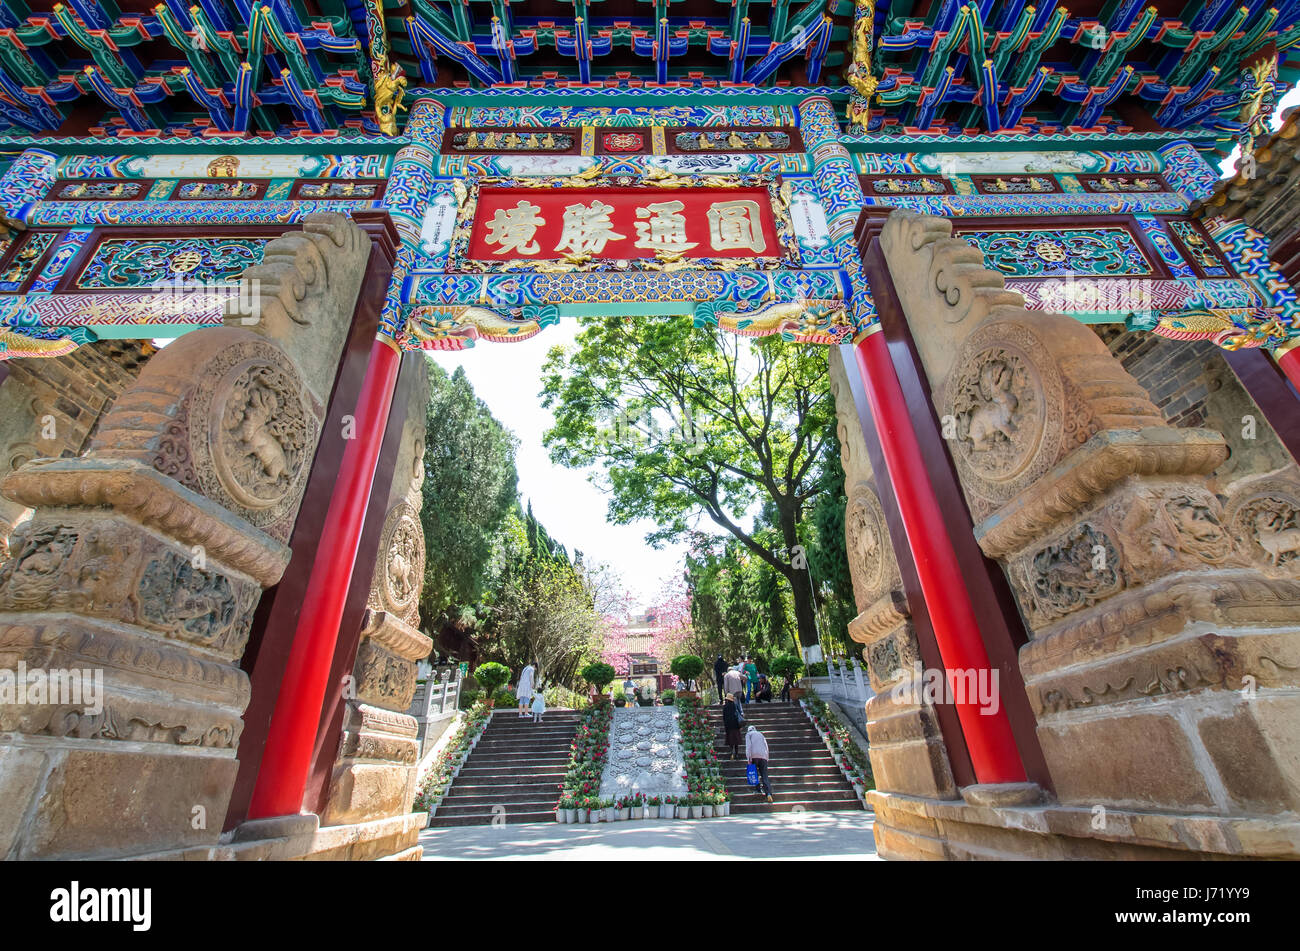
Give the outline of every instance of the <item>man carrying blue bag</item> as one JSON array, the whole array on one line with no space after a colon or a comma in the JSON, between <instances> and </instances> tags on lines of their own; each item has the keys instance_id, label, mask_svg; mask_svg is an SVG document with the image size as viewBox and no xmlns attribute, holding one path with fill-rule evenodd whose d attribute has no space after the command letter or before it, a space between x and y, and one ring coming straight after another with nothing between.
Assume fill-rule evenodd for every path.
<instances>
[{"instance_id":1,"label":"man carrying blue bag","mask_svg":"<svg viewBox=\"0 0 1300 951\"><path fill-rule=\"evenodd\" d=\"M769 748L765 737L755 726L749 725L745 739L746 755L748 762L747 772L749 785L759 786L760 793L766 796L766 802L773 803L773 797L768 772Z\"/></svg>"}]
</instances>

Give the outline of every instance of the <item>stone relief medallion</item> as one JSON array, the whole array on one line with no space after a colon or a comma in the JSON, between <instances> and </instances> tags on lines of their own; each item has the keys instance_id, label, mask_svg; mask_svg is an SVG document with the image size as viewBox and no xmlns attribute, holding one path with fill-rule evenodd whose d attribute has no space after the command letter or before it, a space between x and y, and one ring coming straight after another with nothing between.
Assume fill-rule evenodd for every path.
<instances>
[{"instance_id":1,"label":"stone relief medallion","mask_svg":"<svg viewBox=\"0 0 1300 951\"><path fill-rule=\"evenodd\" d=\"M406 620L416 611L424 575L425 553L423 532L417 510L407 500L400 500L390 511L386 519L381 536L379 561L372 587L372 603Z\"/></svg>"},{"instance_id":2,"label":"stone relief medallion","mask_svg":"<svg viewBox=\"0 0 1300 951\"><path fill-rule=\"evenodd\" d=\"M1031 484L1059 458L1064 426L1064 385L1047 349L1027 328L1013 323L996 323L978 328L965 342L945 389L941 412L943 429L978 520L983 518Z\"/></svg>"},{"instance_id":3,"label":"stone relief medallion","mask_svg":"<svg viewBox=\"0 0 1300 951\"><path fill-rule=\"evenodd\" d=\"M892 577L892 551L883 511L879 499L870 483L858 482L850 491L845 514L845 541L854 592L860 610L880 597L886 590Z\"/></svg>"},{"instance_id":4,"label":"stone relief medallion","mask_svg":"<svg viewBox=\"0 0 1300 951\"><path fill-rule=\"evenodd\" d=\"M1270 479L1251 486L1230 502L1225 520L1232 534L1238 539L1253 563L1272 569L1283 569L1292 574L1300 570L1300 484L1280 479Z\"/></svg>"},{"instance_id":5,"label":"stone relief medallion","mask_svg":"<svg viewBox=\"0 0 1300 951\"><path fill-rule=\"evenodd\" d=\"M243 341L222 351L209 366L195 391L191 408L191 454L201 493L235 511L259 528L272 524L293 512L304 488L318 434L318 424L304 400L301 378L282 352L265 341Z\"/></svg>"},{"instance_id":6,"label":"stone relief medallion","mask_svg":"<svg viewBox=\"0 0 1300 951\"><path fill-rule=\"evenodd\" d=\"M1031 592L1037 612L1048 619L1055 619L1098 602L1120 591L1125 584L1120 572L1120 556L1113 541L1104 531L1086 522L1079 525L1064 537L1033 555L1029 565L1032 578Z\"/></svg>"}]
</instances>

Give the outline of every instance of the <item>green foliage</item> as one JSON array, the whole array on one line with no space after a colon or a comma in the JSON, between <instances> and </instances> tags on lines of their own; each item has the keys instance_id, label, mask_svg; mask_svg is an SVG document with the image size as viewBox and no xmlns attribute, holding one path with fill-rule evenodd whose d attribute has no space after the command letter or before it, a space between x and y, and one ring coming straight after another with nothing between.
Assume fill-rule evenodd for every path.
<instances>
[{"instance_id":1,"label":"green foliage","mask_svg":"<svg viewBox=\"0 0 1300 951\"><path fill-rule=\"evenodd\" d=\"M472 674L475 680L488 696L494 696L499 688L503 686L510 680L511 670L502 664L494 662L489 662L478 666Z\"/></svg>"},{"instance_id":2,"label":"green foliage","mask_svg":"<svg viewBox=\"0 0 1300 951\"><path fill-rule=\"evenodd\" d=\"M670 665L670 671L684 681L691 682L697 679L704 670L704 662L699 656L691 654L683 654L672 658Z\"/></svg>"},{"instance_id":3,"label":"green foliage","mask_svg":"<svg viewBox=\"0 0 1300 951\"><path fill-rule=\"evenodd\" d=\"M791 683L798 678L803 666L802 660L798 656L787 653L782 653L773 658L770 664L772 674L781 677L787 683Z\"/></svg>"},{"instance_id":4,"label":"green foliage","mask_svg":"<svg viewBox=\"0 0 1300 951\"><path fill-rule=\"evenodd\" d=\"M652 545L681 537L700 513L711 519L791 586L800 636L805 643L815 643L812 597L806 572L791 565L792 551L800 543L797 529L820 488L812 477L826 448L826 434L835 422L824 353L773 337L753 339L693 327L688 320L583 318L575 352L552 351L545 369L543 403L555 412L556 424L544 437L555 462L574 468L599 467L601 483L610 493L609 517L620 525L646 518L660 527L647 537ZM765 539L741 526L757 502L771 507L766 524L776 532Z\"/></svg>"},{"instance_id":5,"label":"green foliage","mask_svg":"<svg viewBox=\"0 0 1300 951\"><path fill-rule=\"evenodd\" d=\"M516 507L517 479L514 460L515 440L474 393L461 367L450 376L438 364L428 361L428 378L431 392L427 409L421 518L426 544L426 568L420 604L425 625L432 625L445 616L454 615L480 601L492 581L488 569L497 536L507 515Z\"/></svg>"},{"instance_id":6,"label":"green foliage","mask_svg":"<svg viewBox=\"0 0 1300 951\"><path fill-rule=\"evenodd\" d=\"M581 677L600 691L610 684L616 675L615 668L611 665L597 661L585 665L580 672Z\"/></svg>"},{"instance_id":7,"label":"green foliage","mask_svg":"<svg viewBox=\"0 0 1300 951\"><path fill-rule=\"evenodd\" d=\"M697 646L709 657L720 653L730 659L762 648L771 651L795 648L793 604L789 586L769 565L754 556L737 540L702 542L686 560L693 624L699 639ZM761 526L761 517L756 522L755 535L775 539L775 531Z\"/></svg>"},{"instance_id":8,"label":"green foliage","mask_svg":"<svg viewBox=\"0 0 1300 951\"><path fill-rule=\"evenodd\" d=\"M809 568L817 588L817 598L823 638L847 650L852 649L847 630L848 624L857 615L845 539L845 519L847 500L844 490L844 474L840 460L840 445L832 427L825 463L819 477L820 490L812 506L808 523L811 530L804 533Z\"/></svg>"},{"instance_id":9,"label":"green foliage","mask_svg":"<svg viewBox=\"0 0 1300 951\"><path fill-rule=\"evenodd\" d=\"M808 665L807 672L809 677L819 678L828 676L828 666L826 662L822 661Z\"/></svg>"},{"instance_id":10,"label":"green foliage","mask_svg":"<svg viewBox=\"0 0 1300 951\"><path fill-rule=\"evenodd\" d=\"M666 706L674 703L677 692L670 688L667 688L660 692L660 700L661 704Z\"/></svg>"},{"instance_id":11,"label":"green foliage","mask_svg":"<svg viewBox=\"0 0 1300 951\"><path fill-rule=\"evenodd\" d=\"M501 658L516 668L535 661L550 680L575 686L578 667L595 652L594 636L600 624L592 592L578 566L571 562L567 550L553 539L532 514L531 507L526 511L516 510L507 519L498 543L495 589L485 607L477 641L487 655Z\"/></svg>"}]
</instances>

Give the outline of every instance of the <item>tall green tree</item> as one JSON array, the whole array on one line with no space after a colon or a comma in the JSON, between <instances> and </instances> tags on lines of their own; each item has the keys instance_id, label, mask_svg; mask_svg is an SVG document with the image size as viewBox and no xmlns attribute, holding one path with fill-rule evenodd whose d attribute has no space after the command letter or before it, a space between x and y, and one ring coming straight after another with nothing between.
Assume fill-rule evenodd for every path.
<instances>
[{"instance_id":1,"label":"tall green tree","mask_svg":"<svg viewBox=\"0 0 1300 951\"><path fill-rule=\"evenodd\" d=\"M750 339L711 329L697 329L682 319L582 318L575 351L552 350L543 375L543 399L557 420L543 439L557 463L576 468L596 466L610 495L609 516L617 524L645 518L661 526L647 537L651 545L682 536L701 514L728 532L790 585L800 643L817 643L812 586L802 562L798 527L822 486L814 477L834 415L823 350L770 338ZM766 539L744 525L758 506L770 506L773 537Z\"/></svg>"},{"instance_id":2,"label":"tall green tree","mask_svg":"<svg viewBox=\"0 0 1300 951\"><path fill-rule=\"evenodd\" d=\"M518 503L514 436L492 416L486 405L476 397L462 367L450 374L431 360L427 371L431 394L427 409L421 518L426 542L426 570L421 600L421 615L427 627L480 603L491 582L490 566L498 533Z\"/></svg>"},{"instance_id":3,"label":"tall green tree","mask_svg":"<svg viewBox=\"0 0 1300 951\"><path fill-rule=\"evenodd\" d=\"M564 547L554 540L532 514L531 507L525 512L516 508L507 518L499 539L499 569L495 576L495 586L483 609L477 642L486 657L503 662L517 673L526 663L536 663L543 679L576 688L578 669L596 654L600 619L596 611L594 596L579 566L575 564Z\"/></svg>"}]
</instances>

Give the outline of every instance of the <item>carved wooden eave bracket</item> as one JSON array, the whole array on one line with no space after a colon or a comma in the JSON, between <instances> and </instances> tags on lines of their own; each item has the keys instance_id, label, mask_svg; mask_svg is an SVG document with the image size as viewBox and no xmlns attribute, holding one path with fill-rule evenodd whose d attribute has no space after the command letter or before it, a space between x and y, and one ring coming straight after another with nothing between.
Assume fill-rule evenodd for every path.
<instances>
[{"instance_id":1,"label":"carved wooden eave bracket","mask_svg":"<svg viewBox=\"0 0 1300 951\"><path fill-rule=\"evenodd\" d=\"M400 658L410 661L419 661L428 657L433 648L433 640L391 612L367 608L363 619L361 637L368 638Z\"/></svg>"},{"instance_id":2,"label":"carved wooden eave bracket","mask_svg":"<svg viewBox=\"0 0 1300 951\"><path fill-rule=\"evenodd\" d=\"M990 558L1005 558L1042 538L1054 525L1073 516L1129 476L1205 475L1213 471L1227 459L1228 449L1221 433L1200 429L1175 429L1167 426L1128 430L1104 430L1097 433L1056 467L974 528L979 545Z\"/></svg>"},{"instance_id":3,"label":"carved wooden eave bracket","mask_svg":"<svg viewBox=\"0 0 1300 951\"><path fill-rule=\"evenodd\" d=\"M88 457L75 460L36 460L9 474L0 486L5 496L32 508L109 508L186 546L201 545L206 558L244 574L267 588L278 582L288 564L291 549L220 506L181 485L174 480L139 462Z\"/></svg>"}]
</instances>

